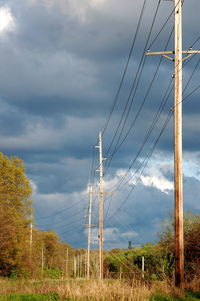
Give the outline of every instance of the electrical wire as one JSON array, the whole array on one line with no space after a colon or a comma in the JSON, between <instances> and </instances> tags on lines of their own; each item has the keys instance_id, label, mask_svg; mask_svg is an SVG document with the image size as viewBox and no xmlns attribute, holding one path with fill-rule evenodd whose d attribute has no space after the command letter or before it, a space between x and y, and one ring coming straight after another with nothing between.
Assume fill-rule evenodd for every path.
<instances>
[{"instance_id":1,"label":"electrical wire","mask_svg":"<svg viewBox=\"0 0 200 301\"><path fill-rule=\"evenodd\" d=\"M163 25L159 31L156 36L150 44L148 48L149 49L151 49L157 39L167 24L172 16L174 14L175 10L179 4L181 0L179 0L179 1L176 6L175 6L170 14Z\"/></svg>"},{"instance_id":2,"label":"electrical wire","mask_svg":"<svg viewBox=\"0 0 200 301\"><path fill-rule=\"evenodd\" d=\"M160 0L159 0L157 5L156 9L150 29L145 45L140 61L139 66L138 66L134 80L130 90L130 92L123 111L121 118L119 122L115 131L115 133L108 148L106 153L106 157L107 157L110 150L118 133L119 130L122 123L122 121L127 110L129 115L131 108L133 104L134 97L136 93L140 80L144 67L146 60L146 56L145 54L153 28L158 12L160 4ZM132 93L134 93L134 95L132 98ZM126 120L128 117L126 114ZM131 103L130 101L131 99Z\"/></svg>"},{"instance_id":3,"label":"electrical wire","mask_svg":"<svg viewBox=\"0 0 200 301\"><path fill-rule=\"evenodd\" d=\"M141 12L139 18L139 19L134 36L131 46L131 47L126 64L124 69L117 93L115 98L114 101L112 108L105 125L102 132L102 136L104 135L105 131L106 130L109 123L112 115L114 111L115 107L121 91L128 68L133 51L138 34L142 19L146 5L147 0L144 0Z\"/></svg>"},{"instance_id":4,"label":"electrical wire","mask_svg":"<svg viewBox=\"0 0 200 301\"><path fill-rule=\"evenodd\" d=\"M70 219L75 216L80 214L80 212L82 212L84 208L85 207L81 208L77 213L76 211L73 215L67 216L65 216L65 218L58 221L53 222L52 220L50 223L44 224L36 224L36 226L43 227L54 225L59 224L67 221L66 220L66 219Z\"/></svg>"},{"instance_id":5,"label":"electrical wire","mask_svg":"<svg viewBox=\"0 0 200 301\"><path fill-rule=\"evenodd\" d=\"M142 170L140 174L135 182L135 183L129 192L124 200L120 206L113 215L108 218L107 221L113 218L117 213L125 204L129 198L132 192L136 186L136 185L139 181L150 159L154 151L156 146L162 135L170 120L172 116L173 112L171 109L168 114L167 118L160 132L158 137L155 142L153 146L146 157L145 158L138 169L135 172L135 174L140 170L142 166L143 166Z\"/></svg>"},{"instance_id":6,"label":"electrical wire","mask_svg":"<svg viewBox=\"0 0 200 301\"><path fill-rule=\"evenodd\" d=\"M120 143L119 145L119 142L122 134L122 130L121 132L117 142L114 150L111 156L110 155L110 160L107 166L106 165L106 170L107 170L111 162L113 157L118 150L119 150L126 139L130 133L130 132L135 124L136 121L138 117L141 112L144 105L146 101L150 91L152 87L159 69L161 65L163 58L164 57L161 57L158 65L151 81L149 87L145 96L137 113L127 132L124 137ZM174 30L174 26L169 36L167 43L165 47L165 51L166 50L168 46ZM105 172L106 174L106 171Z\"/></svg>"},{"instance_id":7,"label":"electrical wire","mask_svg":"<svg viewBox=\"0 0 200 301\"><path fill-rule=\"evenodd\" d=\"M44 219L48 218L61 214L66 211L71 209L82 202L83 202L83 199L80 200L71 206L66 208L66 207L61 210L57 211L54 213L50 215L46 216L37 216L37 219Z\"/></svg>"}]
</instances>

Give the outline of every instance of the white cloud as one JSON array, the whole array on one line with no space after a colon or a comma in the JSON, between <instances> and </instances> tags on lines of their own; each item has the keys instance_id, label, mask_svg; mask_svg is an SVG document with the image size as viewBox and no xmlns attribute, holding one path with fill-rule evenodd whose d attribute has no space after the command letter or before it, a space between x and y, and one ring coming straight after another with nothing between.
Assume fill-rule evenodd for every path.
<instances>
[{"instance_id":1,"label":"white cloud","mask_svg":"<svg viewBox=\"0 0 200 301\"><path fill-rule=\"evenodd\" d=\"M123 233L122 232L121 237L125 239L130 239L134 238L138 236L138 233L134 231L129 231L127 232Z\"/></svg>"},{"instance_id":2,"label":"white cloud","mask_svg":"<svg viewBox=\"0 0 200 301\"><path fill-rule=\"evenodd\" d=\"M167 193L171 190L173 190L173 183L165 178L165 177L161 175L160 177L158 176L141 176L141 180L144 185L147 186L151 186L155 187L163 192Z\"/></svg>"},{"instance_id":3,"label":"white cloud","mask_svg":"<svg viewBox=\"0 0 200 301\"><path fill-rule=\"evenodd\" d=\"M4 34L9 31L13 31L15 28L16 24L14 18L14 17L11 12L11 10L7 7L0 7L0 34Z\"/></svg>"}]
</instances>

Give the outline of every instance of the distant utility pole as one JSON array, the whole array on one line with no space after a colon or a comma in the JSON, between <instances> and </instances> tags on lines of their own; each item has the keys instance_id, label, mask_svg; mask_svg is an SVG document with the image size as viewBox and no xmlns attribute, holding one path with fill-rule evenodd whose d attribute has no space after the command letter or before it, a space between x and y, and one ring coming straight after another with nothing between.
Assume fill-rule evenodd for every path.
<instances>
[{"instance_id":1,"label":"distant utility pole","mask_svg":"<svg viewBox=\"0 0 200 301\"><path fill-rule=\"evenodd\" d=\"M30 246L30 260L32 260L32 251L33 237L33 213L31 209L31 214L30 219L31 223L30 224L30 238L29 242Z\"/></svg>"},{"instance_id":2,"label":"distant utility pole","mask_svg":"<svg viewBox=\"0 0 200 301\"><path fill-rule=\"evenodd\" d=\"M91 278L90 277L90 260L91 244L91 223L92 207L92 186L91 184L89 191L89 202L88 219L88 242L87 259L87 279Z\"/></svg>"},{"instance_id":3,"label":"distant utility pole","mask_svg":"<svg viewBox=\"0 0 200 301\"><path fill-rule=\"evenodd\" d=\"M42 276L43 278L44 270L44 243L42 243L41 257L41 264L42 272Z\"/></svg>"},{"instance_id":4,"label":"distant utility pole","mask_svg":"<svg viewBox=\"0 0 200 301\"><path fill-rule=\"evenodd\" d=\"M142 258L142 278L144 278L144 273L145 263L145 259L143 255Z\"/></svg>"},{"instance_id":5,"label":"distant utility pole","mask_svg":"<svg viewBox=\"0 0 200 301\"><path fill-rule=\"evenodd\" d=\"M76 279L76 255L74 255L74 276Z\"/></svg>"},{"instance_id":6,"label":"distant utility pole","mask_svg":"<svg viewBox=\"0 0 200 301\"><path fill-rule=\"evenodd\" d=\"M67 247L66 254L66 258L65 267L65 271L66 279L68 276L68 263L69 259L68 261L69 257L69 251Z\"/></svg>"},{"instance_id":7,"label":"distant utility pole","mask_svg":"<svg viewBox=\"0 0 200 301\"><path fill-rule=\"evenodd\" d=\"M99 278L102 279L103 277L103 160L105 160L106 159L102 157L102 134L103 133L99 132L99 145L95 147L98 148L99 148L99 170L97 170L100 174L99 194Z\"/></svg>"},{"instance_id":8,"label":"distant utility pole","mask_svg":"<svg viewBox=\"0 0 200 301\"><path fill-rule=\"evenodd\" d=\"M187 51L182 51L182 0L174 0L175 29L175 44L174 51L152 52L149 51L145 54L150 55L161 55L166 58L174 62L174 68L175 72L174 76L175 80L174 87L174 177L175 217L175 257L176 261L175 276L175 282L176 286L182 288L184 281L184 249L183 226L183 191L182 168L182 61L185 60L192 55L200 52L200 51L189 50ZM183 52L185 55L184 59L182 56ZM174 58L173 58L168 55L174 55Z\"/></svg>"}]
</instances>

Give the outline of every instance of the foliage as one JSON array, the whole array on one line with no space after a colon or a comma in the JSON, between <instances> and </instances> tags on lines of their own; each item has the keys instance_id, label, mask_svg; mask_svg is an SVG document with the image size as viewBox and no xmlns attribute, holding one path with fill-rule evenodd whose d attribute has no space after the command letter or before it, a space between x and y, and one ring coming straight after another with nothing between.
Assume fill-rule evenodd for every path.
<instances>
[{"instance_id":1,"label":"foliage","mask_svg":"<svg viewBox=\"0 0 200 301\"><path fill-rule=\"evenodd\" d=\"M26 265L26 248L24 243L27 239L27 234L29 221L28 217L31 203L28 198L31 194L31 187L28 179L26 176L23 161L16 157L8 158L0 152L0 274L6 276L20 274Z\"/></svg>"},{"instance_id":2,"label":"foliage","mask_svg":"<svg viewBox=\"0 0 200 301\"><path fill-rule=\"evenodd\" d=\"M21 277L25 278L42 276L42 249L43 251L43 266L45 267L43 275L45 277L56 278L63 276L66 266L65 260L67 247L69 252L69 261L70 263L68 268L69 274L72 272L72 262L73 250L68 244L61 242L56 233L52 231L41 231L33 228L33 241L31 250L30 248L30 223L34 221L29 217L33 214L32 203L29 199L31 195L31 188L29 180L26 175L23 161L16 157L9 158L1 153L0 154L0 276L5 276L14 279Z\"/></svg>"},{"instance_id":3,"label":"foliage","mask_svg":"<svg viewBox=\"0 0 200 301\"><path fill-rule=\"evenodd\" d=\"M198 293L186 293L184 297L177 297L169 296L158 294L150 297L150 301L196 301L200 300L200 297Z\"/></svg>"},{"instance_id":4,"label":"foliage","mask_svg":"<svg viewBox=\"0 0 200 301\"><path fill-rule=\"evenodd\" d=\"M48 294L16 294L0 295L0 301L57 301L62 300L58 297L60 296L56 293L54 292L47 295Z\"/></svg>"},{"instance_id":5,"label":"foliage","mask_svg":"<svg viewBox=\"0 0 200 301\"><path fill-rule=\"evenodd\" d=\"M187 212L184 218L184 239L185 261L185 270L187 279L190 280L194 278L195 276L198 277L200 276L200 216ZM168 263L168 271L172 271L174 260L175 255L174 242L174 227L173 220L169 220L163 227L162 231L160 234L160 240L158 246L163 254L166 254L166 258Z\"/></svg>"},{"instance_id":6,"label":"foliage","mask_svg":"<svg viewBox=\"0 0 200 301\"><path fill-rule=\"evenodd\" d=\"M45 267L44 270L44 275L43 273L44 278L58 279L61 278L62 274L63 276L63 271L62 271L58 268L51 268Z\"/></svg>"}]
</instances>

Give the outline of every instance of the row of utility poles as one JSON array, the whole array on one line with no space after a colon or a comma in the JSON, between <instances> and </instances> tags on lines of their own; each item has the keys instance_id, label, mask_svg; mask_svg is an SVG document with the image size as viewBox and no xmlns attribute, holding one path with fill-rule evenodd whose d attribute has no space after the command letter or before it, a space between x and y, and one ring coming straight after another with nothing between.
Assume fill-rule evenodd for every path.
<instances>
[{"instance_id":1,"label":"row of utility poles","mask_svg":"<svg viewBox=\"0 0 200 301\"><path fill-rule=\"evenodd\" d=\"M175 258L176 262L175 273L175 282L176 286L182 288L184 281L184 248L183 225L183 187L182 164L182 62L192 55L200 53L200 51L196 51L191 49L187 51L182 51L182 0L172 0L174 3L174 21L175 25L174 43L174 51L154 52L147 51L146 55L160 55L174 62L174 105L173 109L174 113L174 210L175 214L174 218L175 222ZM99 196L99 278L103 279L103 169L102 165L103 161L102 152L102 135L100 131L99 136L99 145L96 147L99 148L99 168L100 175ZM87 275L88 279L90 276L90 248L91 232L92 188L90 188L89 220L88 229L88 240ZM185 56L183 59L183 52ZM170 57L171 54L174 57Z\"/></svg>"},{"instance_id":2,"label":"row of utility poles","mask_svg":"<svg viewBox=\"0 0 200 301\"><path fill-rule=\"evenodd\" d=\"M175 257L176 261L175 274L175 282L177 287L182 287L184 282L184 248L183 225L183 187L182 164L182 62L192 55L200 53L200 51L193 50L183 51L182 48L182 0L174 0L174 5L175 32L174 45L174 51L154 52L147 51L146 55L160 55L174 62L174 108L173 106L174 114L174 206L175 218L174 216L175 224ZM100 175L99 188L99 265L99 278L103 279L103 194L104 196L103 187L103 162L105 159L102 155L102 134L100 131L99 136L99 144L95 147L99 149L99 167L98 171ZM90 274L90 264L91 260L90 256L91 250L91 234L92 200L93 193L91 185L89 193L88 232L87 268L87 277L89 280ZM32 213L31 215L30 240L30 258L32 255L32 232L33 228L32 219ZM66 276L68 272L68 251L67 249L66 260ZM43 247L42 249L42 257L43 259ZM42 258L42 266L44 265ZM183 52L185 56L183 59ZM170 57L171 54L174 57Z\"/></svg>"}]
</instances>

